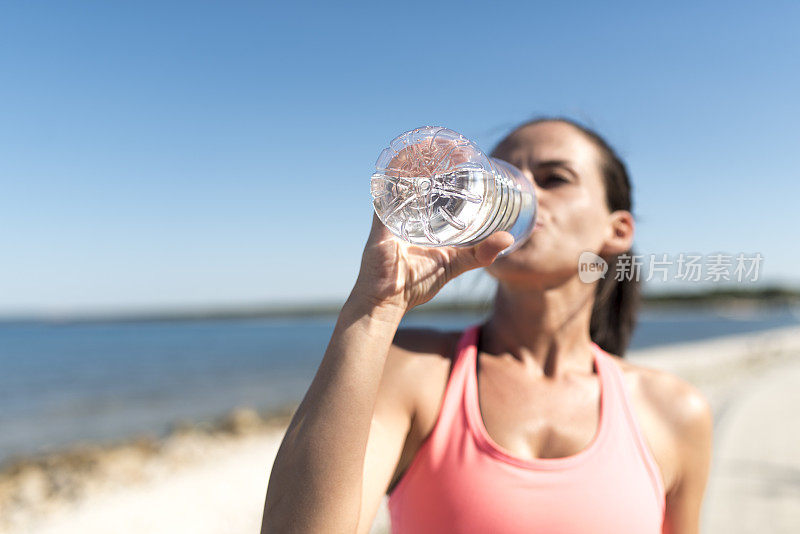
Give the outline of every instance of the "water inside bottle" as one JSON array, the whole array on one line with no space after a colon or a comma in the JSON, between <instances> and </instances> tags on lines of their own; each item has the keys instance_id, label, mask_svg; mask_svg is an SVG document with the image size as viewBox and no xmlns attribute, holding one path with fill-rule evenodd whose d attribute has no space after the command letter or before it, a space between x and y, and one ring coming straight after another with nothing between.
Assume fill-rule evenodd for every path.
<instances>
[{"instance_id":1,"label":"water inside bottle","mask_svg":"<svg viewBox=\"0 0 800 534\"><path fill-rule=\"evenodd\" d=\"M504 162L487 157L467 139L453 131L439 127L427 127L408 132L395 139L389 147L382 152L371 180L371 192L375 210L381 220L394 234L411 243L426 246L469 246L500 230L510 231L516 241L505 253L517 247L531 230L535 216L535 200L532 187L524 177L514 175L520 172Z\"/></svg>"}]
</instances>

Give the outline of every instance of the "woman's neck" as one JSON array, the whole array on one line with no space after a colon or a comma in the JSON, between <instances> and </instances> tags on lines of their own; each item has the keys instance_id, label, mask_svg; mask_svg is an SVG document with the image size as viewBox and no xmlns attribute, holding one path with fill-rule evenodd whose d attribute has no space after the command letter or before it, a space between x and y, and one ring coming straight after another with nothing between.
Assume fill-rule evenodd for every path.
<instances>
[{"instance_id":1,"label":"woman's neck","mask_svg":"<svg viewBox=\"0 0 800 534\"><path fill-rule=\"evenodd\" d=\"M507 354L520 361L533 374L542 374L553 377L568 370L591 368L593 361L589 334L594 290L594 286L582 283L577 279L553 289L541 290L510 288L500 284L495 295L492 313L481 329L479 349L490 354L499 355Z\"/></svg>"}]
</instances>

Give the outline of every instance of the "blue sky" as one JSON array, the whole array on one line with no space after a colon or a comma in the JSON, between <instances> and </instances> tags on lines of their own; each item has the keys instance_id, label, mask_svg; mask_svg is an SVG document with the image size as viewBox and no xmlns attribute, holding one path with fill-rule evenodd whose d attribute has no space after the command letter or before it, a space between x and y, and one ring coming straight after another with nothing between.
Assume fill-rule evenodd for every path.
<instances>
[{"instance_id":1,"label":"blue sky","mask_svg":"<svg viewBox=\"0 0 800 534\"><path fill-rule=\"evenodd\" d=\"M800 7L795 3L697 5L622 3L612 7L578 3L483 2L334 4L213 2L47 3L5 3L0 16L0 314L52 313L337 300L345 297L354 282L372 216L368 180L380 149L396 134L424 124L444 125L466 135L488 150L514 125L537 114L566 114L596 128L615 146L629 165L635 189L636 247L640 253L762 253L761 281L800 284L800 254L796 246L799 186ZM482 283L476 274L447 288L464 296Z\"/></svg>"}]
</instances>

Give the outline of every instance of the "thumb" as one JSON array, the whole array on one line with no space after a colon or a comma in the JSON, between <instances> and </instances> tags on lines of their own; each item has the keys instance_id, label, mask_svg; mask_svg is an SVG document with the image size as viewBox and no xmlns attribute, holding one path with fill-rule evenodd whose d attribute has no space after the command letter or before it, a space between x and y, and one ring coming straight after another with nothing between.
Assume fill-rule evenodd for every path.
<instances>
[{"instance_id":1,"label":"thumb","mask_svg":"<svg viewBox=\"0 0 800 534\"><path fill-rule=\"evenodd\" d=\"M367 241L369 243L374 243L381 242L394 236L391 231L382 222L374 210L372 211L372 223Z\"/></svg>"},{"instance_id":2,"label":"thumb","mask_svg":"<svg viewBox=\"0 0 800 534\"><path fill-rule=\"evenodd\" d=\"M453 271L457 274L473 269L490 265L496 258L499 253L514 243L514 238L509 232L503 231L499 231L492 234L482 241L473 246L459 250L454 262L454 266Z\"/></svg>"},{"instance_id":3,"label":"thumb","mask_svg":"<svg viewBox=\"0 0 800 534\"><path fill-rule=\"evenodd\" d=\"M492 234L486 239L475 245L475 256L481 267L491 264L496 258L499 253L514 243L514 238L509 232L501 231Z\"/></svg>"}]
</instances>

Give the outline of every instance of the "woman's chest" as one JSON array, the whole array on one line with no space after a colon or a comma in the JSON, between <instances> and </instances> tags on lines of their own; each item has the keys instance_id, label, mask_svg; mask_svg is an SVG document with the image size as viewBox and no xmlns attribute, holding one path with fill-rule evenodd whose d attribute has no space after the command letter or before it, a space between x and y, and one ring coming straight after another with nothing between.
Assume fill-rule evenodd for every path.
<instances>
[{"instance_id":1,"label":"woman's chest","mask_svg":"<svg viewBox=\"0 0 800 534\"><path fill-rule=\"evenodd\" d=\"M577 379L551 384L527 380L484 368L484 372L477 375L477 402L484 428L495 443L512 455L522 459L559 458L576 455L589 446L598 431L600 420L600 386L597 380ZM661 413L648 399L643 388L642 380L635 368L623 371L623 380L635 419L657 466L666 489L671 488L678 472L677 461L671 446L672 437ZM420 390L417 412L397 470L397 476L410 464L419 447L434 428L444 396L447 377L446 371L438 380L427 380L424 388Z\"/></svg>"}]
</instances>

